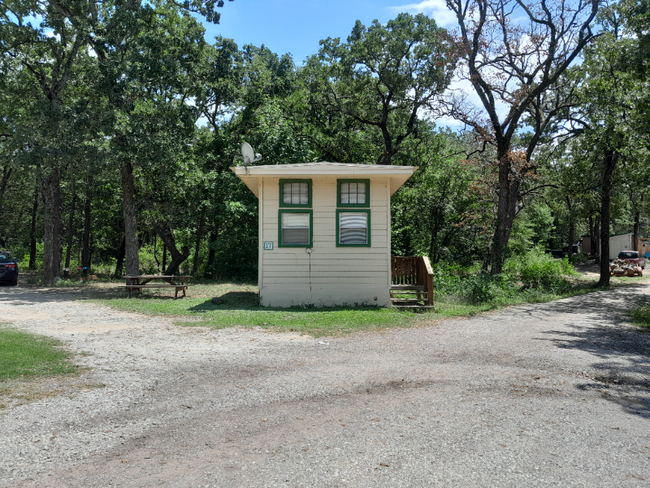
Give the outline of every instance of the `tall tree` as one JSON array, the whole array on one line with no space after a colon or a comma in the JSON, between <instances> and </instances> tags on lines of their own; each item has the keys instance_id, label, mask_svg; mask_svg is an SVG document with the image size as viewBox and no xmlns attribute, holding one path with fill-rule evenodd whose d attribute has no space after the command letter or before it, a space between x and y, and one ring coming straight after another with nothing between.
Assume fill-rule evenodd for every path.
<instances>
[{"instance_id":1,"label":"tall tree","mask_svg":"<svg viewBox=\"0 0 650 488\"><path fill-rule=\"evenodd\" d=\"M536 4L518 0L447 0L447 6L455 14L458 25L457 37L462 49L462 74L471 84L480 101L482 110L468 103L465 97L453 97L449 103L449 113L474 129L493 150L498 172L498 203L496 223L491 246L491 273L500 273L507 254L507 247L521 192L521 185L534 167L532 155L544 131L563 107L557 107L546 114L532 129L532 135L524 145L514 145L515 136L523 128L525 115L532 103L559 81L561 76L578 58L581 52L594 36L593 26L601 0L542 0Z\"/></svg>"},{"instance_id":2,"label":"tall tree","mask_svg":"<svg viewBox=\"0 0 650 488\"><path fill-rule=\"evenodd\" d=\"M383 25L376 20L367 28L358 20L345 44L339 38L322 40L318 56L312 56L299 74L308 88L309 106L314 112L323 111L351 119L358 125L376 129L381 150L377 160L377 164L390 164L406 139L417 135L420 118L426 117L425 111L435 109L435 101L449 84L455 67L454 44L446 30L437 26L434 20L422 14L414 16L402 12L399 16Z\"/></svg>"}]
</instances>

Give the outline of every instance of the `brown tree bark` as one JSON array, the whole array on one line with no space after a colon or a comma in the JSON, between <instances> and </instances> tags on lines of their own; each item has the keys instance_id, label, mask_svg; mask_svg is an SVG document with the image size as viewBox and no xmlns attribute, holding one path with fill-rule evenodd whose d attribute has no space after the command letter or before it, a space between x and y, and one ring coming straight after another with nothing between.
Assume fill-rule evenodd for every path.
<instances>
[{"instance_id":1,"label":"brown tree bark","mask_svg":"<svg viewBox=\"0 0 650 488\"><path fill-rule=\"evenodd\" d=\"M51 168L50 174L43 179L42 186L42 195L44 211L44 285L49 286L54 284L55 279L59 277L60 273L60 181L59 167Z\"/></svg>"},{"instance_id":2,"label":"brown tree bark","mask_svg":"<svg viewBox=\"0 0 650 488\"><path fill-rule=\"evenodd\" d=\"M216 255L215 244L218 237L218 230L214 230L210 233L209 244L209 248L208 261L206 265L204 275L209 278L214 278L214 273L213 271L214 267L214 263Z\"/></svg>"},{"instance_id":3,"label":"brown tree bark","mask_svg":"<svg viewBox=\"0 0 650 488\"><path fill-rule=\"evenodd\" d=\"M68 235L66 253L64 268L64 278L68 279L70 276L69 270L70 266L71 255L71 251L73 243L74 233L74 218L76 202L75 180L73 176L71 188L72 194L72 200L69 221Z\"/></svg>"},{"instance_id":4,"label":"brown tree bark","mask_svg":"<svg viewBox=\"0 0 650 488\"><path fill-rule=\"evenodd\" d=\"M192 274L194 275L197 273L200 248L201 241L202 241L205 224L205 218L206 212L204 208L203 210L197 231L196 238L193 263L192 268Z\"/></svg>"},{"instance_id":5,"label":"brown tree bark","mask_svg":"<svg viewBox=\"0 0 650 488\"><path fill-rule=\"evenodd\" d=\"M84 279L88 274L91 264L90 236L91 232L91 213L92 195L93 177L89 175L87 179L86 193L84 205L84 227L83 242L82 261L83 273Z\"/></svg>"},{"instance_id":6,"label":"brown tree bark","mask_svg":"<svg viewBox=\"0 0 650 488\"><path fill-rule=\"evenodd\" d=\"M38 184L34 191L34 200L32 208L31 222L30 235L30 257L28 266L30 270L35 270L36 266L36 234L37 214L39 197Z\"/></svg>"},{"instance_id":7,"label":"brown tree bark","mask_svg":"<svg viewBox=\"0 0 650 488\"><path fill-rule=\"evenodd\" d=\"M638 240L639 242L639 238L640 216L640 211L636 210L635 211L634 215L633 238L633 250L638 251L639 251Z\"/></svg>"},{"instance_id":8,"label":"brown tree bark","mask_svg":"<svg viewBox=\"0 0 650 488\"><path fill-rule=\"evenodd\" d=\"M513 177L513 166L511 162L499 165L499 187L498 196L497 219L491 247L491 274L497 274L501 273L508 251L508 244L516 214L516 209L520 194L519 190L521 181L518 177ZM509 154L503 154L500 159L509 159Z\"/></svg>"},{"instance_id":9,"label":"brown tree bark","mask_svg":"<svg viewBox=\"0 0 650 488\"><path fill-rule=\"evenodd\" d=\"M172 230L166 222L154 222L153 227L156 232L164 243L167 249L169 249L172 259L164 274L171 275L177 273L179 265L185 261L190 256L190 251L188 247L184 246L181 251L178 250Z\"/></svg>"},{"instance_id":10,"label":"brown tree bark","mask_svg":"<svg viewBox=\"0 0 650 488\"><path fill-rule=\"evenodd\" d=\"M600 233L601 247L600 274L600 279L596 286L603 287L609 286L610 281L609 264L609 234L610 216L612 179L613 173L618 162L619 156L618 151L611 149L607 149L604 154L604 170L601 197L601 229Z\"/></svg>"},{"instance_id":11,"label":"brown tree bark","mask_svg":"<svg viewBox=\"0 0 650 488\"><path fill-rule=\"evenodd\" d=\"M566 200L569 217L569 233L568 238L569 242L568 249L568 257L571 261L573 254L573 248L575 237L575 225L573 215L573 209L571 200L569 196L566 196Z\"/></svg>"},{"instance_id":12,"label":"brown tree bark","mask_svg":"<svg viewBox=\"0 0 650 488\"><path fill-rule=\"evenodd\" d=\"M162 267L163 275L167 265L167 247L163 242L162 259Z\"/></svg>"},{"instance_id":13,"label":"brown tree bark","mask_svg":"<svg viewBox=\"0 0 650 488\"><path fill-rule=\"evenodd\" d=\"M600 220L597 220L594 224L593 242L592 243L593 248L593 252L595 256L595 263L598 264L600 263L601 252L600 245L601 240L600 237Z\"/></svg>"},{"instance_id":14,"label":"brown tree bark","mask_svg":"<svg viewBox=\"0 0 650 488\"><path fill-rule=\"evenodd\" d=\"M2 215L4 198L8 183L8 182L13 171L12 167L6 166L4 168L3 166L2 177L0 180L0 215Z\"/></svg>"},{"instance_id":15,"label":"brown tree bark","mask_svg":"<svg viewBox=\"0 0 650 488\"><path fill-rule=\"evenodd\" d=\"M127 275L139 275L139 258L138 229L136 216L135 195L135 190L133 172L133 166L129 160L121 165L122 195L122 200L125 234L125 266Z\"/></svg>"},{"instance_id":16,"label":"brown tree bark","mask_svg":"<svg viewBox=\"0 0 650 488\"><path fill-rule=\"evenodd\" d=\"M115 270L114 275L117 279L122 277L122 272L124 264L125 250L125 241L124 237L122 237L118 252Z\"/></svg>"}]
</instances>

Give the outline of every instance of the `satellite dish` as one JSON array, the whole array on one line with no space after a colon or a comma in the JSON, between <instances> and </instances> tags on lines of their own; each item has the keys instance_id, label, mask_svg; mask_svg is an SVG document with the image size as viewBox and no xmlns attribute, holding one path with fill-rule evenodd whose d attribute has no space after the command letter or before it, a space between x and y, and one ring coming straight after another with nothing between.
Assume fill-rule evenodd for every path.
<instances>
[{"instance_id":1,"label":"satellite dish","mask_svg":"<svg viewBox=\"0 0 650 488\"><path fill-rule=\"evenodd\" d=\"M253 148L246 142L241 143L241 150L244 161L244 165L247 167L248 165L258 161L262 159L262 155L258 153L254 153Z\"/></svg>"}]
</instances>

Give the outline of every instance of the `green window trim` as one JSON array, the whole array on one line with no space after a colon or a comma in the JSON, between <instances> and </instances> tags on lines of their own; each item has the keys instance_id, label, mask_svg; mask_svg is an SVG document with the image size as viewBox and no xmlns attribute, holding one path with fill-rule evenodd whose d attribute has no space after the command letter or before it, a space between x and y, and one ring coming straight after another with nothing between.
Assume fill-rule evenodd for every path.
<instances>
[{"instance_id":1,"label":"green window trim","mask_svg":"<svg viewBox=\"0 0 650 488\"><path fill-rule=\"evenodd\" d=\"M279 206L283 208L304 208L312 206L312 179L280 179L279 182ZM292 204L284 203L284 191L286 183L307 183L308 199L307 203L302 203Z\"/></svg>"},{"instance_id":2,"label":"green window trim","mask_svg":"<svg viewBox=\"0 0 650 488\"><path fill-rule=\"evenodd\" d=\"M337 209L336 214L336 247L371 247L371 213L370 209ZM366 243L341 243L341 214L345 214L356 213L360 214L363 213L367 215L366 220Z\"/></svg>"},{"instance_id":3,"label":"green window trim","mask_svg":"<svg viewBox=\"0 0 650 488\"><path fill-rule=\"evenodd\" d=\"M313 245L313 211L310 209L295 209L280 209L278 212L278 247L287 248L311 248ZM287 244L283 244L283 236L282 215L285 214L309 214L309 243Z\"/></svg>"},{"instance_id":4,"label":"green window trim","mask_svg":"<svg viewBox=\"0 0 650 488\"><path fill-rule=\"evenodd\" d=\"M337 206L341 207L352 208L366 208L370 207L370 179L337 179ZM349 184L352 183L365 183L365 203L342 203L342 184Z\"/></svg>"}]
</instances>

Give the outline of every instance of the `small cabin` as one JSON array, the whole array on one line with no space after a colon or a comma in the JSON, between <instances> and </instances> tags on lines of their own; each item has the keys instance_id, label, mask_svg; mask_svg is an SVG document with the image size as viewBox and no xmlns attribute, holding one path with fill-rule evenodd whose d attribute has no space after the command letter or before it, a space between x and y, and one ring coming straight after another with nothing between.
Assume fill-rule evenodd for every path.
<instances>
[{"instance_id":1,"label":"small cabin","mask_svg":"<svg viewBox=\"0 0 650 488\"><path fill-rule=\"evenodd\" d=\"M391 263L391 197L416 171L418 167L318 162L314 163L236 167L230 168L259 199L259 273L258 278L260 302L263 306L284 307L303 305L323 306L346 305L365 305L390 306L394 267Z\"/></svg>"}]
</instances>

